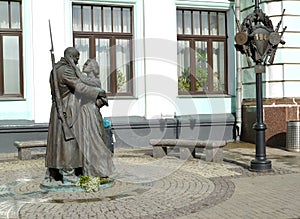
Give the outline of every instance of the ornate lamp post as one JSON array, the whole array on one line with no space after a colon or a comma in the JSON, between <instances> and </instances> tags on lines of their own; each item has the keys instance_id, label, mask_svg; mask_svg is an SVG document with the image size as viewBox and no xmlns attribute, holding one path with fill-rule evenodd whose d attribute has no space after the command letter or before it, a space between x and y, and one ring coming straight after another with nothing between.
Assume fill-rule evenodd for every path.
<instances>
[{"instance_id":1,"label":"ornate lamp post","mask_svg":"<svg viewBox=\"0 0 300 219\"><path fill-rule=\"evenodd\" d=\"M252 160L250 166L250 170L257 171L268 171L272 169L271 161L266 159L265 131L267 128L264 122L263 117L262 83L262 73L265 72L265 66L267 61L271 64L273 64L275 54L279 44L286 44L281 38L286 28L285 26L281 34L278 31L282 21L282 17L274 31L272 22L267 15L260 10L258 0L255 0L255 10L244 19L241 26L237 20L238 32L235 36L236 45L235 46L237 50L246 55L248 66L252 67L251 58L255 64L256 84L256 122L253 126L253 128L256 132L256 152L255 159ZM282 14L283 16L284 10Z\"/></svg>"}]
</instances>

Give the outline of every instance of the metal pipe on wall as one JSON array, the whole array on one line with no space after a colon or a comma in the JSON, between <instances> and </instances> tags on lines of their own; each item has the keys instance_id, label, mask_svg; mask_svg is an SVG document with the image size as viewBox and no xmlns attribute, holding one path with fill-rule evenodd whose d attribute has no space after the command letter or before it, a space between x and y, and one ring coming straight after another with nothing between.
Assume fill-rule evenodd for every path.
<instances>
[{"instance_id":1,"label":"metal pipe on wall","mask_svg":"<svg viewBox=\"0 0 300 219\"><path fill-rule=\"evenodd\" d=\"M242 54L239 52L237 52L236 55L236 99L236 141L240 141L241 132L242 128L242 65L241 67L242 59ZM235 15L240 21L240 0L236 0L235 7Z\"/></svg>"}]
</instances>

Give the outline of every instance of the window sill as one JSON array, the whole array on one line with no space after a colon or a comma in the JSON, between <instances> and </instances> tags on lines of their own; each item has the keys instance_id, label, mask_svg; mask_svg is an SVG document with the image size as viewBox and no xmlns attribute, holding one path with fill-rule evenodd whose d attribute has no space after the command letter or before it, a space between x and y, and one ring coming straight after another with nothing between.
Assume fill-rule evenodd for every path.
<instances>
[{"instance_id":1,"label":"window sill","mask_svg":"<svg viewBox=\"0 0 300 219\"><path fill-rule=\"evenodd\" d=\"M193 95L181 94L176 97L178 98L230 98L234 96L227 94L199 94Z\"/></svg>"},{"instance_id":2,"label":"window sill","mask_svg":"<svg viewBox=\"0 0 300 219\"><path fill-rule=\"evenodd\" d=\"M136 100L139 98L132 96L108 96L108 100Z\"/></svg>"},{"instance_id":3,"label":"window sill","mask_svg":"<svg viewBox=\"0 0 300 219\"><path fill-rule=\"evenodd\" d=\"M1 96L0 99L0 101L24 101L27 100L23 97L15 97Z\"/></svg>"}]
</instances>

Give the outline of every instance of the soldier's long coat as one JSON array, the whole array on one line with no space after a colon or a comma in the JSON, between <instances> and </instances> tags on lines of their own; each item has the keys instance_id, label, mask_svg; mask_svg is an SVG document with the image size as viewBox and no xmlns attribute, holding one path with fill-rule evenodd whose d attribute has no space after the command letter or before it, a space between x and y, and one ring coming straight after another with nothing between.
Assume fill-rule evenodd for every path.
<instances>
[{"instance_id":1,"label":"soldier's long coat","mask_svg":"<svg viewBox=\"0 0 300 219\"><path fill-rule=\"evenodd\" d=\"M89 86L81 82L81 81L77 76L72 66L63 57L59 62L55 64L58 83L59 90L63 106L63 111L66 115L66 119L68 124L75 136L81 135L79 125L80 99L83 98L95 101L99 93L99 88ZM73 168L82 167L82 151L80 151L76 138L68 141L65 140L62 128L62 122L58 116L55 99L54 98L54 81L51 73L50 82L52 98L52 103L48 133L46 157L46 167L51 168Z\"/></svg>"}]
</instances>

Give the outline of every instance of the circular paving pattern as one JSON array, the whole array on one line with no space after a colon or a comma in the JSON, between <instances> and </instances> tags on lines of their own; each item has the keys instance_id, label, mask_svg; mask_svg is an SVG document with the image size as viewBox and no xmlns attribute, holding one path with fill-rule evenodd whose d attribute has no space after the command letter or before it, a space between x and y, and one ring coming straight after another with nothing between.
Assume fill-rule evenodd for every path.
<instances>
[{"instance_id":1,"label":"circular paving pattern","mask_svg":"<svg viewBox=\"0 0 300 219\"><path fill-rule=\"evenodd\" d=\"M98 192L86 193L88 192L49 192L41 190L39 186L43 179L43 175L45 171L43 164L43 160L34 160L28 163L19 161L12 165L11 171L15 172L15 177L12 175L10 179L0 187L0 216L10 218L138 218L167 218L185 215L191 213L197 212L203 208L211 207L229 198L234 193L234 184L225 177L213 177L209 178L203 175L203 168L214 170L218 166L222 164L207 164L203 161L195 160L187 161L178 165L179 160L174 158L163 160L158 163L151 158L146 159L136 158L128 158L117 161L117 167L120 171L116 176L114 187L102 189ZM140 174L142 170L148 174ZM226 168L221 166L225 173ZM5 170L1 167L0 173ZM19 166L19 169L14 167Z\"/></svg>"},{"instance_id":2,"label":"circular paving pattern","mask_svg":"<svg viewBox=\"0 0 300 219\"><path fill-rule=\"evenodd\" d=\"M197 211L202 207L212 206L230 197L234 190L234 186L231 182L221 178L210 180L198 175L183 171L178 171L167 177L161 180L150 183L146 183L136 184L116 181L114 187L101 190L100 192L89 193L81 192L74 192L46 193L39 189L39 185L40 179L27 180L10 184L7 190L7 204L12 200L10 212L11 216L19 216L19 218L39 218L44 217L63 218L67 217L76 218L100 218L104 215L111 219L111 217L118 218L121 214L123 218L143 217L149 218L177 216Z\"/></svg>"},{"instance_id":3,"label":"circular paving pattern","mask_svg":"<svg viewBox=\"0 0 300 219\"><path fill-rule=\"evenodd\" d=\"M174 218L189 215L199 215L208 209L230 198L233 194L235 187L231 180L240 177L249 177L292 173L299 169L289 169L286 165L274 167L272 171L259 173L248 171L247 164L253 158L244 151L242 155L240 149L229 156L224 151L226 162L218 163L206 162L200 159L182 160L171 156L160 159L154 159L148 154L149 150L133 150L116 151L114 159L116 171L113 177L114 181L113 187L103 189L98 192L89 193L83 192L51 192L40 189L40 184L43 180L45 173L45 166L43 158L27 161L13 160L9 161L0 161L0 207L0 218L39 218L124 218ZM280 162L274 161L274 165ZM283 156L281 151L279 156ZM235 156L232 160L230 156ZM238 207L241 202L237 202Z\"/></svg>"}]
</instances>

